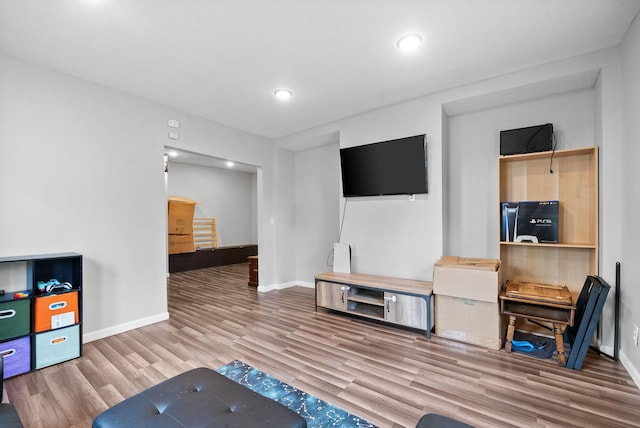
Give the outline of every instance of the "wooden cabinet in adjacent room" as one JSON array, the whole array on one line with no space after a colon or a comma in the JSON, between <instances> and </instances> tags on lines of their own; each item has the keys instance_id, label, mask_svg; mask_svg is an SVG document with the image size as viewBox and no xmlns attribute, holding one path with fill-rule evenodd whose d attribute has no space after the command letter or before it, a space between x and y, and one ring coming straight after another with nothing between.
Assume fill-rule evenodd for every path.
<instances>
[{"instance_id":1,"label":"wooden cabinet in adjacent room","mask_svg":"<svg viewBox=\"0 0 640 428\"><path fill-rule=\"evenodd\" d=\"M257 287L259 283L258 279L259 271L258 260L258 256L248 256L249 268L249 277L248 286Z\"/></svg>"}]
</instances>

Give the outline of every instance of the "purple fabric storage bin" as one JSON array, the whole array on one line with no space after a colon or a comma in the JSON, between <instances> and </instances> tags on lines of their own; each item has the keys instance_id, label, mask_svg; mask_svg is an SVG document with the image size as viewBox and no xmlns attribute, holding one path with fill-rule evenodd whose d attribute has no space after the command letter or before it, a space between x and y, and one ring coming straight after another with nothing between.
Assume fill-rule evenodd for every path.
<instances>
[{"instance_id":1,"label":"purple fabric storage bin","mask_svg":"<svg viewBox=\"0 0 640 428\"><path fill-rule=\"evenodd\" d=\"M4 377L5 379L24 373L29 372L31 368L31 348L30 337L28 336L5 342L0 344L0 355L2 355L4 359Z\"/></svg>"}]
</instances>

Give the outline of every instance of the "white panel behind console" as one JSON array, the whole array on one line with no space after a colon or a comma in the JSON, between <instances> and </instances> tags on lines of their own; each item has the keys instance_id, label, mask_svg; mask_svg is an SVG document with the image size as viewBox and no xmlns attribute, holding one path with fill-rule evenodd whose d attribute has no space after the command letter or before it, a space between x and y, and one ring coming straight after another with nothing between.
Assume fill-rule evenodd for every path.
<instances>
[{"instance_id":1,"label":"white panel behind console","mask_svg":"<svg viewBox=\"0 0 640 428\"><path fill-rule=\"evenodd\" d=\"M346 273L351 273L351 252L350 245L345 243L334 243L333 246L334 253L333 268L333 272Z\"/></svg>"}]
</instances>

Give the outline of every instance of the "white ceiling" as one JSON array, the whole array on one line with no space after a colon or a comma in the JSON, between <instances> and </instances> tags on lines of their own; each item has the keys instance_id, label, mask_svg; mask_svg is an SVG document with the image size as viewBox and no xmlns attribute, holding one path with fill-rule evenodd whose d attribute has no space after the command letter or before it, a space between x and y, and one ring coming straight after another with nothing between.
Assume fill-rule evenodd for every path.
<instances>
[{"instance_id":1,"label":"white ceiling","mask_svg":"<svg viewBox=\"0 0 640 428\"><path fill-rule=\"evenodd\" d=\"M447 88L619 44L640 7L639 0L197 0L0 0L0 53L100 83L252 133L274 139L380 107ZM423 33L425 41L418 51L406 55L395 48L395 42L399 35L411 31ZM284 86L296 91L293 98L284 103L272 97L273 89Z\"/></svg>"}]
</instances>

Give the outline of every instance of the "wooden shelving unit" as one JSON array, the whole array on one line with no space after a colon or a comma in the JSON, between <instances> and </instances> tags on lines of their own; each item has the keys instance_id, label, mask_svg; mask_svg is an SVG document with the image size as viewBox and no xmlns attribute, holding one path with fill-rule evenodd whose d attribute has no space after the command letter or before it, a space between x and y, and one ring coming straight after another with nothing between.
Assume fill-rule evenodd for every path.
<instances>
[{"instance_id":1,"label":"wooden shelving unit","mask_svg":"<svg viewBox=\"0 0 640 428\"><path fill-rule=\"evenodd\" d=\"M502 202L559 200L558 244L500 242L500 255L503 271L503 279L524 282L533 282L567 286L576 300L587 275L598 275L598 208L599 204L598 189L598 147L583 148L505 156L499 158L499 197Z\"/></svg>"}]
</instances>

